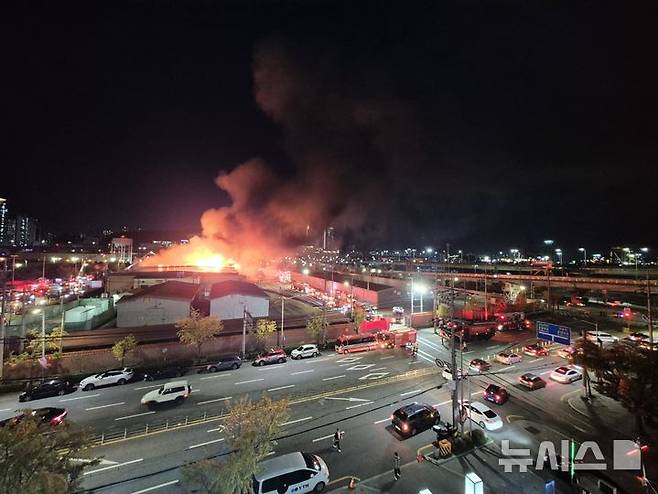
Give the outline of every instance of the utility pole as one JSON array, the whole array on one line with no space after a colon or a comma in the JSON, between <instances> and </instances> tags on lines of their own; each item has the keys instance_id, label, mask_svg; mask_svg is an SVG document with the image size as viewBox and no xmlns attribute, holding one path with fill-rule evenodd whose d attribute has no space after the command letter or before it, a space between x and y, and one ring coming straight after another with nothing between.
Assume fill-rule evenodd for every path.
<instances>
[{"instance_id":1,"label":"utility pole","mask_svg":"<svg viewBox=\"0 0 658 494\"><path fill-rule=\"evenodd\" d=\"M277 346L281 346L283 342L284 336L284 314L285 298L282 290L281 299L281 317L280 334L277 342Z\"/></svg>"},{"instance_id":2,"label":"utility pole","mask_svg":"<svg viewBox=\"0 0 658 494\"><path fill-rule=\"evenodd\" d=\"M3 372L4 368L4 354L6 334L5 319L6 295L7 262L5 258L4 264L4 268L2 274L2 297L0 309L0 382L4 376Z\"/></svg>"},{"instance_id":3,"label":"utility pole","mask_svg":"<svg viewBox=\"0 0 658 494\"><path fill-rule=\"evenodd\" d=\"M484 307L485 313L485 321L488 321L488 305L487 284L487 271L486 266L485 264L484 273L484 293L485 303Z\"/></svg>"},{"instance_id":4,"label":"utility pole","mask_svg":"<svg viewBox=\"0 0 658 494\"><path fill-rule=\"evenodd\" d=\"M650 340L650 344L652 350L653 348L654 340L653 333L653 329L651 307L651 287L649 277L649 271L647 267L646 284L647 282L647 311L648 325Z\"/></svg>"},{"instance_id":5,"label":"utility pole","mask_svg":"<svg viewBox=\"0 0 658 494\"><path fill-rule=\"evenodd\" d=\"M452 410L452 424L456 429L455 420L455 412L458 405L458 393L457 389L458 381L456 374L456 337L455 332L454 317L455 303L454 299L455 295L454 284L454 277L451 282L450 321L451 329L450 327L451 347L451 368L453 389L451 390Z\"/></svg>"},{"instance_id":6,"label":"utility pole","mask_svg":"<svg viewBox=\"0 0 658 494\"><path fill-rule=\"evenodd\" d=\"M246 330L247 326L246 311L246 306L243 306L243 318L242 339L242 344L241 351L243 360L244 359L246 354Z\"/></svg>"}]
</instances>

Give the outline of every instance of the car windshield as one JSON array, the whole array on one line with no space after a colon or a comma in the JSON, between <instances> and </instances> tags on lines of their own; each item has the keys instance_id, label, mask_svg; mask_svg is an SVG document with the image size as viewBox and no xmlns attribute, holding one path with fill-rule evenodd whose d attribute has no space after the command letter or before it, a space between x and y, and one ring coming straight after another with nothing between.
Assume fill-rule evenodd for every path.
<instances>
[{"instance_id":1,"label":"car windshield","mask_svg":"<svg viewBox=\"0 0 658 494\"><path fill-rule=\"evenodd\" d=\"M483 413L487 418L491 419L495 419L497 416L491 409L484 411Z\"/></svg>"},{"instance_id":2,"label":"car windshield","mask_svg":"<svg viewBox=\"0 0 658 494\"><path fill-rule=\"evenodd\" d=\"M158 390L158 394L163 394L165 388L164 387L165 386L160 387Z\"/></svg>"},{"instance_id":3,"label":"car windshield","mask_svg":"<svg viewBox=\"0 0 658 494\"><path fill-rule=\"evenodd\" d=\"M407 420L408 417L406 413L402 410L397 410L394 414L395 417L401 420Z\"/></svg>"},{"instance_id":4,"label":"car windshield","mask_svg":"<svg viewBox=\"0 0 658 494\"><path fill-rule=\"evenodd\" d=\"M302 346L301 346L296 349L299 351L303 351L305 348Z\"/></svg>"}]
</instances>

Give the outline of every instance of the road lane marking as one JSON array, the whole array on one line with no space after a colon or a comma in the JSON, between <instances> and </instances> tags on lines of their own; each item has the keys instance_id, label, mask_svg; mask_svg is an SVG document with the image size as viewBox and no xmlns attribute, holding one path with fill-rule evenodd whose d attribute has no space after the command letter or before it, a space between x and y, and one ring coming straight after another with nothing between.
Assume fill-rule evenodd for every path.
<instances>
[{"instance_id":1,"label":"road lane marking","mask_svg":"<svg viewBox=\"0 0 658 494\"><path fill-rule=\"evenodd\" d=\"M486 347L486 350L491 350L496 348L500 345L496 345L492 346Z\"/></svg>"},{"instance_id":2,"label":"road lane marking","mask_svg":"<svg viewBox=\"0 0 658 494\"><path fill-rule=\"evenodd\" d=\"M312 419L314 417L309 416L307 417L298 419L285 422L280 424L280 426L284 426L293 424L308 420Z\"/></svg>"},{"instance_id":3,"label":"road lane marking","mask_svg":"<svg viewBox=\"0 0 658 494\"><path fill-rule=\"evenodd\" d=\"M211 429L207 431L208 433L215 432L220 432L224 431L225 427L220 425L219 427Z\"/></svg>"},{"instance_id":4,"label":"road lane marking","mask_svg":"<svg viewBox=\"0 0 658 494\"><path fill-rule=\"evenodd\" d=\"M147 411L149 412L145 412L137 414L127 416L116 418L115 417L115 421L123 420L141 416L148 415L156 413L155 411Z\"/></svg>"},{"instance_id":5,"label":"road lane marking","mask_svg":"<svg viewBox=\"0 0 658 494\"><path fill-rule=\"evenodd\" d=\"M343 362L352 363L362 359L364 357L345 357L336 361L337 362L341 363Z\"/></svg>"},{"instance_id":6,"label":"road lane marking","mask_svg":"<svg viewBox=\"0 0 658 494\"><path fill-rule=\"evenodd\" d=\"M330 400L344 401L357 402L371 402L371 400L351 397L347 398L339 397L327 397L323 399Z\"/></svg>"},{"instance_id":7,"label":"road lane marking","mask_svg":"<svg viewBox=\"0 0 658 494\"><path fill-rule=\"evenodd\" d=\"M380 379L384 377L390 373L388 372L373 372L365 375L359 378L359 380L373 380Z\"/></svg>"},{"instance_id":8,"label":"road lane marking","mask_svg":"<svg viewBox=\"0 0 658 494\"><path fill-rule=\"evenodd\" d=\"M106 408L114 406L124 405L126 403L124 402L116 402L118 403L113 403L111 404L93 407L86 408L85 411L89 411L94 410Z\"/></svg>"},{"instance_id":9,"label":"road lane marking","mask_svg":"<svg viewBox=\"0 0 658 494\"><path fill-rule=\"evenodd\" d=\"M400 394L400 396L405 396L421 392L423 390L419 389L415 389L417 390L410 391Z\"/></svg>"},{"instance_id":10,"label":"road lane marking","mask_svg":"<svg viewBox=\"0 0 658 494\"><path fill-rule=\"evenodd\" d=\"M437 344L423 338L419 338L419 342L428 346L436 350L440 350L440 348Z\"/></svg>"},{"instance_id":11,"label":"road lane marking","mask_svg":"<svg viewBox=\"0 0 658 494\"><path fill-rule=\"evenodd\" d=\"M448 400L441 402L434 405L432 406L435 407L436 407L451 403L452 400Z\"/></svg>"},{"instance_id":12,"label":"road lane marking","mask_svg":"<svg viewBox=\"0 0 658 494\"><path fill-rule=\"evenodd\" d=\"M266 457L271 456L276 454L276 452L274 451L272 451L268 453L264 456Z\"/></svg>"},{"instance_id":13,"label":"road lane marking","mask_svg":"<svg viewBox=\"0 0 658 494\"><path fill-rule=\"evenodd\" d=\"M543 360L543 356L542 358L537 358L533 360L530 360L529 363L533 363Z\"/></svg>"},{"instance_id":14,"label":"road lane marking","mask_svg":"<svg viewBox=\"0 0 658 494\"><path fill-rule=\"evenodd\" d=\"M394 355L390 355L390 356L381 357L380 360L391 359L391 358L395 358L395 356Z\"/></svg>"},{"instance_id":15,"label":"road lane marking","mask_svg":"<svg viewBox=\"0 0 658 494\"><path fill-rule=\"evenodd\" d=\"M5 409L0 409L0 412L10 411L11 409L12 408L9 408Z\"/></svg>"},{"instance_id":16,"label":"road lane marking","mask_svg":"<svg viewBox=\"0 0 658 494\"><path fill-rule=\"evenodd\" d=\"M432 363L435 363L435 361L430 354L428 354L425 352L421 350L418 350L417 356L422 358Z\"/></svg>"},{"instance_id":17,"label":"road lane marking","mask_svg":"<svg viewBox=\"0 0 658 494\"><path fill-rule=\"evenodd\" d=\"M374 422L374 424L379 424L385 422L390 421L390 417L387 417L387 418L380 420Z\"/></svg>"},{"instance_id":18,"label":"road lane marking","mask_svg":"<svg viewBox=\"0 0 658 494\"><path fill-rule=\"evenodd\" d=\"M385 370L388 368L386 367L380 367L378 368L372 369L373 373L375 371Z\"/></svg>"},{"instance_id":19,"label":"road lane marking","mask_svg":"<svg viewBox=\"0 0 658 494\"><path fill-rule=\"evenodd\" d=\"M361 370L365 370L375 366L375 364L357 364L350 367L345 370L354 370L356 371Z\"/></svg>"},{"instance_id":20,"label":"road lane marking","mask_svg":"<svg viewBox=\"0 0 658 494\"><path fill-rule=\"evenodd\" d=\"M543 372L539 374L541 375L543 375L553 372L550 370L546 371Z\"/></svg>"},{"instance_id":21,"label":"road lane marking","mask_svg":"<svg viewBox=\"0 0 658 494\"><path fill-rule=\"evenodd\" d=\"M326 378L323 378L322 381L327 381L342 378L347 377L344 375L339 375L337 376L330 377Z\"/></svg>"},{"instance_id":22,"label":"road lane marking","mask_svg":"<svg viewBox=\"0 0 658 494\"><path fill-rule=\"evenodd\" d=\"M190 446L186 449L189 450L197 448L216 443L221 442L225 440L225 438L221 438L217 439L193 445Z\"/></svg>"},{"instance_id":23,"label":"road lane marking","mask_svg":"<svg viewBox=\"0 0 658 494\"><path fill-rule=\"evenodd\" d=\"M236 382L235 385L245 384L250 383L261 381L263 381L266 379L262 378L258 378L260 379L255 379L244 381Z\"/></svg>"},{"instance_id":24,"label":"road lane marking","mask_svg":"<svg viewBox=\"0 0 658 494\"><path fill-rule=\"evenodd\" d=\"M152 385L140 387L133 388L133 390L140 390L157 388L162 386L162 384L157 384L159 385Z\"/></svg>"},{"instance_id":25,"label":"road lane marking","mask_svg":"<svg viewBox=\"0 0 658 494\"><path fill-rule=\"evenodd\" d=\"M516 367L515 363L514 365L511 365L506 368L508 369L516 368Z\"/></svg>"},{"instance_id":26,"label":"road lane marking","mask_svg":"<svg viewBox=\"0 0 658 494\"><path fill-rule=\"evenodd\" d=\"M96 397L100 396L100 394L95 394L91 395L81 396L73 398L60 399L59 402L65 402L78 400Z\"/></svg>"},{"instance_id":27,"label":"road lane marking","mask_svg":"<svg viewBox=\"0 0 658 494\"><path fill-rule=\"evenodd\" d=\"M331 434L318 438L312 440L313 443L328 439L333 438L334 436L334 434Z\"/></svg>"},{"instance_id":28,"label":"road lane marking","mask_svg":"<svg viewBox=\"0 0 658 494\"><path fill-rule=\"evenodd\" d=\"M291 377L293 375L303 374L307 373L314 372L314 369L309 369L307 370L301 371L290 373Z\"/></svg>"},{"instance_id":29,"label":"road lane marking","mask_svg":"<svg viewBox=\"0 0 658 494\"><path fill-rule=\"evenodd\" d=\"M113 465L108 466L97 469L84 472L83 475L87 475L112 469L127 465L132 464L138 463L143 461L143 457L139 459L133 460L126 462L122 463L118 463Z\"/></svg>"},{"instance_id":30,"label":"road lane marking","mask_svg":"<svg viewBox=\"0 0 658 494\"><path fill-rule=\"evenodd\" d=\"M202 380L213 379L225 377L228 377L232 375L231 373L226 373L224 374L218 374L210 376L202 377L199 379Z\"/></svg>"},{"instance_id":31,"label":"road lane marking","mask_svg":"<svg viewBox=\"0 0 658 494\"><path fill-rule=\"evenodd\" d=\"M227 396L229 397L225 397L198 402L197 405L202 405L210 403L216 403L214 402L224 401L232 399L232 396Z\"/></svg>"},{"instance_id":32,"label":"road lane marking","mask_svg":"<svg viewBox=\"0 0 658 494\"><path fill-rule=\"evenodd\" d=\"M272 388L267 389L268 392L278 391L279 390L291 388L296 386L293 384L289 385Z\"/></svg>"},{"instance_id":33,"label":"road lane marking","mask_svg":"<svg viewBox=\"0 0 658 494\"><path fill-rule=\"evenodd\" d=\"M260 367L255 370L258 372L270 371L277 370L281 370L285 368L286 367L278 366L276 367Z\"/></svg>"},{"instance_id":34,"label":"road lane marking","mask_svg":"<svg viewBox=\"0 0 658 494\"><path fill-rule=\"evenodd\" d=\"M368 403L361 403L359 404L346 407L346 411L347 410L359 407L370 404L374 403L371 401L366 402Z\"/></svg>"},{"instance_id":35,"label":"road lane marking","mask_svg":"<svg viewBox=\"0 0 658 494\"><path fill-rule=\"evenodd\" d=\"M474 353L474 350L469 350L471 351L462 352L463 355L465 355L469 354Z\"/></svg>"},{"instance_id":36,"label":"road lane marking","mask_svg":"<svg viewBox=\"0 0 658 494\"><path fill-rule=\"evenodd\" d=\"M199 392L201 390L199 389L195 389L191 390L191 393Z\"/></svg>"},{"instance_id":37,"label":"road lane marking","mask_svg":"<svg viewBox=\"0 0 658 494\"><path fill-rule=\"evenodd\" d=\"M133 494L143 494L160 488L165 487L176 484L180 481L178 480L179 479L167 482L154 486L137 491L130 493Z\"/></svg>"}]
</instances>

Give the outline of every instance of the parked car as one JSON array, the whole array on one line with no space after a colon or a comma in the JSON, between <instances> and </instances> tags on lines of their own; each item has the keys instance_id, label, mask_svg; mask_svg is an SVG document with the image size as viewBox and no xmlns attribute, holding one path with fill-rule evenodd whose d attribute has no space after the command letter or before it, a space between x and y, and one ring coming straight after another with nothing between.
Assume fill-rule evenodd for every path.
<instances>
[{"instance_id":1,"label":"parked car","mask_svg":"<svg viewBox=\"0 0 658 494\"><path fill-rule=\"evenodd\" d=\"M290 356L294 359L299 359L307 357L317 357L321 354L318 348L315 344L306 344L300 346L296 349L292 350Z\"/></svg>"},{"instance_id":2,"label":"parked car","mask_svg":"<svg viewBox=\"0 0 658 494\"><path fill-rule=\"evenodd\" d=\"M392 424L396 431L403 436L407 437L412 436L419 432L429 429L440 422L440 415L438 411L429 405L425 404L413 403L404 406L396 410L391 417Z\"/></svg>"},{"instance_id":3,"label":"parked car","mask_svg":"<svg viewBox=\"0 0 658 494\"><path fill-rule=\"evenodd\" d=\"M268 494L287 493L304 494L314 492L322 492L325 488L329 481L329 475L328 466L322 458L314 454L295 452L271 458L259 463L257 471L252 478L252 486L254 494Z\"/></svg>"},{"instance_id":4,"label":"parked car","mask_svg":"<svg viewBox=\"0 0 658 494\"><path fill-rule=\"evenodd\" d=\"M461 406L461 410L462 420L469 418L476 423L482 428L491 431L497 430L503 427L502 419L496 413L483 403L464 401Z\"/></svg>"},{"instance_id":5,"label":"parked car","mask_svg":"<svg viewBox=\"0 0 658 494\"><path fill-rule=\"evenodd\" d=\"M175 403L180 404L191 395L191 387L186 380L168 382L158 389L149 392L144 395L141 400L142 405L152 406L158 404L175 402Z\"/></svg>"},{"instance_id":6,"label":"parked car","mask_svg":"<svg viewBox=\"0 0 658 494\"><path fill-rule=\"evenodd\" d=\"M491 364L481 359L477 358L472 360L469 364L469 368L476 371L477 372L483 372L487 371L491 368Z\"/></svg>"},{"instance_id":7,"label":"parked car","mask_svg":"<svg viewBox=\"0 0 658 494\"><path fill-rule=\"evenodd\" d=\"M235 370L241 367L242 363L241 358L237 355L230 355L228 356L220 357L217 361L207 366L206 370L210 372L214 372L231 369Z\"/></svg>"},{"instance_id":8,"label":"parked car","mask_svg":"<svg viewBox=\"0 0 658 494\"><path fill-rule=\"evenodd\" d=\"M501 405L507 402L509 398L509 394L507 390L503 387L494 384L490 384L484 391L483 398L488 401Z\"/></svg>"},{"instance_id":9,"label":"parked car","mask_svg":"<svg viewBox=\"0 0 658 494\"><path fill-rule=\"evenodd\" d=\"M10 426L15 426L28 415L38 418L42 423L46 423L52 426L60 425L64 420L67 414L67 410L63 408L49 407L45 407L23 412L13 417L0 421L0 427Z\"/></svg>"},{"instance_id":10,"label":"parked car","mask_svg":"<svg viewBox=\"0 0 658 494\"><path fill-rule=\"evenodd\" d=\"M546 386L546 381L539 376L532 373L525 373L519 377L519 383L524 386L532 390L542 388Z\"/></svg>"},{"instance_id":11,"label":"parked car","mask_svg":"<svg viewBox=\"0 0 658 494\"><path fill-rule=\"evenodd\" d=\"M629 334L623 339L630 341L639 343L640 342L645 342L643 341L649 342L650 340L650 336L646 334L639 332L633 332Z\"/></svg>"},{"instance_id":12,"label":"parked car","mask_svg":"<svg viewBox=\"0 0 658 494\"><path fill-rule=\"evenodd\" d=\"M452 381L453 380L453 376L451 368L447 366L444 366L442 372L442 377L448 381ZM457 374L458 378L462 378L462 371L459 367L457 370ZM465 375L463 375L463 379L464 378L468 377Z\"/></svg>"},{"instance_id":13,"label":"parked car","mask_svg":"<svg viewBox=\"0 0 658 494\"><path fill-rule=\"evenodd\" d=\"M35 399L39 399L56 396L61 396L76 389L76 386L65 380L59 379L51 379L43 382L27 390L19 395L19 402L29 401Z\"/></svg>"},{"instance_id":14,"label":"parked car","mask_svg":"<svg viewBox=\"0 0 658 494\"><path fill-rule=\"evenodd\" d=\"M496 355L496 360L501 363L508 365L512 365L518 363L522 361L522 357L518 354L506 352L501 352Z\"/></svg>"},{"instance_id":15,"label":"parked car","mask_svg":"<svg viewBox=\"0 0 658 494\"><path fill-rule=\"evenodd\" d=\"M125 368L121 369L114 369L106 371L105 372L90 376L81 381L79 387L84 391L91 391L97 387L115 384L122 385L131 380L134 375L134 370L131 368Z\"/></svg>"},{"instance_id":16,"label":"parked car","mask_svg":"<svg viewBox=\"0 0 658 494\"><path fill-rule=\"evenodd\" d=\"M609 333L601 331L586 331L586 339L594 343L598 343L600 342L604 344L615 343L620 339L618 337L614 336Z\"/></svg>"},{"instance_id":17,"label":"parked car","mask_svg":"<svg viewBox=\"0 0 658 494\"><path fill-rule=\"evenodd\" d=\"M530 356L537 356L535 357L545 356L549 355L549 351L544 347L537 344L531 344L523 347L523 353Z\"/></svg>"},{"instance_id":18,"label":"parked car","mask_svg":"<svg viewBox=\"0 0 658 494\"><path fill-rule=\"evenodd\" d=\"M257 366L262 366L268 364L279 363L283 363L287 361L287 355L283 349L273 349L259 354L253 362L252 365Z\"/></svg>"},{"instance_id":19,"label":"parked car","mask_svg":"<svg viewBox=\"0 0 658 494\"><path fill-rule=\"evenodd\" d=\"M560 383L569 384L582 378L582 373L578 370L574 368L561 366L556 369L550 374L550 378L555 381Z\"/></svg>"},{"instance_id":20,"label":"parked car","mask_svg":"<svg viewBox=\"0 0 658 494\"><path fill-rule=\"evenodd\" d=\"M180 377L186 374L188 370L188 367L177 366L151 370L144 373L144 381L151 381L164 379L168 379L176 377Z\"/></svg>"}]
</instances>

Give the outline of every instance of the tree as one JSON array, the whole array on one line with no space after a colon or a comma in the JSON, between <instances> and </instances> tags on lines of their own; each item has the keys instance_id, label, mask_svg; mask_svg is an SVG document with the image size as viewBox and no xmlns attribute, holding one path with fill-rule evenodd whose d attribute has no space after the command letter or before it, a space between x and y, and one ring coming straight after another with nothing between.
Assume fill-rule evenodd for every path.
<instances>
[{"instance_id":1,"label":"tree","mask_svg":"<svg viewBox=\"0 0 658 494\"><path fill-rule=\"evenodd\" d=\"M43 338L40 329L32 329L27 333L28 342L26 350L29 355L33 357L40 356L44 347L46 353L57 352L61 353L62 345L62 338L68 334L60 327L58 326L51 329L49 333L46 333L45 338Z\"/></svg>"},{"instance_id":2,"label":"tree","mask_svg":"<svg viewBox=\"0 0 658 494\"><path fill-rule=\"evenodd\" d=\"M267 340L267 337L272 334L276 333L277 329L277 325L275 321L267 319L261 319L257 321L254 333L258 342L258 346L262 348Z\"/></svg>"},{"instance_id":3,"label":"tree","mask_svg":"<svg viewBox=\"0 0 658 494\"><path fill-rule=\"evenodd\" d=\"M224 425L224 434L230 451L225 461L203 460L183 468L184 482L197 491L210 494L252 494L252 475L257 472L258 465L271 451L283 423L288 419L288 411L289 405L287 400L273 400L268 396L264 396L253 403L248 397L244 397L229 409Z\"/></svg>"},{"instance_id":4,"label":"tree","mask_svg":"<svg viewBox=\"0 0 658 494\"><path fill-rule=\"evenodd\" d=\"M131 334L116 342L112 349L112 353L116 359L120 361L122 367L123 367L125 358L128 354L135 350L137 346L137 341L133 335Z\"/></svg>"},{"instance_id":5,"label":"tree","mask_svg":"<svg viewBox=\"0 0 658 494\"><path fill-rule=\"evenodd\" d=\"M193 309L189 318L179 321L175 324L180 342L187 345L195 345L197 348L197 353L200 358L201 352L201 348L206 342L215 338L223 329L223 322L218 318L214 316L202 317L200 311Z\"/></svg>"},{"instance_id":6,"label":"tree","mask_svg":"<svg viewBox=\"0 0 658 494\"><path fill-rule=\"evenodd\" d=\"M617 401L634 416L636 429L639 434L643 434L645 421L658 414L658 402L653 398L658 390L658 352L643 349L635 345L617 344L606 347L602 347L587 340L583 340L576 344L575 361L593 372L596 378L593 384L596 391Z\"/></svg>"},{"instance_id":7,"label":"tree","mask_svg":"<svg viewBox=\"0 0 658 494\"><path fill-rule=\"evenodd\" d=\"M353 325L355 333L359 333L362 322L364 321L366 316L365 311L362 307L358 307L354 310L353 315Z\"/></svg>"},{"instance_id":8,"label":"tree","mask_svg":"<svg viewBox=\"0 0 658 494\"><path fill-rule=\"evenodd\" d=\"M70 430L68 424L62 424L54 428L29 414L29 410L25 410L26 414L18 423L0 428L0 483L3 492L9 492L37 494L61 494L79 491L82 471L85 466L98 464L99 460L95 459L84 462L80 461L84 450L92 446L89 437L83 432Z\"/></svg>"},{"instance_id":9,"label":"tree","mask_svg":"<svg viewBox=\"0 0 658 494\"><path fill-rule=\"evenodd\" d=\"M324 312L321 312L312 316L307 322L306 329L307 333L314 338L317 344L321 346L325 345L326 339L326 331L329 325L325 316Z\"/></svg>"}]
</instances>

